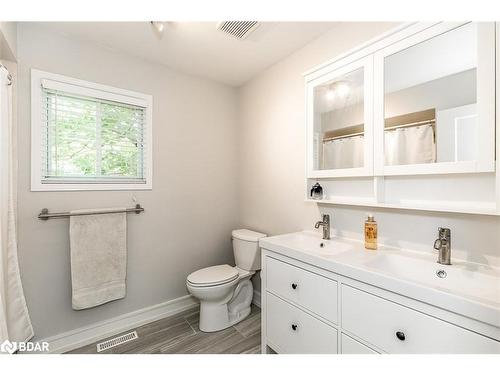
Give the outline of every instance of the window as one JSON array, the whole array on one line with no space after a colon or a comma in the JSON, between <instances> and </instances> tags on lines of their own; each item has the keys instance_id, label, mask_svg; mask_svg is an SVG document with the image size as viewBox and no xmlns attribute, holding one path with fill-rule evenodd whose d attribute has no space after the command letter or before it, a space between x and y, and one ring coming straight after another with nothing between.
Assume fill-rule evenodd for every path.
<instances>
[{"instance_id":1,"label":"window","mask_svg":"<svg viewBox=\"0 0 500 375\"><path fill-rule=\"evenodd\" d=\"M151 119L152 97L147 95L74 79L32 69L32 190L120 190L151 189L152 184Z\"/></svg>"}]
</instances>

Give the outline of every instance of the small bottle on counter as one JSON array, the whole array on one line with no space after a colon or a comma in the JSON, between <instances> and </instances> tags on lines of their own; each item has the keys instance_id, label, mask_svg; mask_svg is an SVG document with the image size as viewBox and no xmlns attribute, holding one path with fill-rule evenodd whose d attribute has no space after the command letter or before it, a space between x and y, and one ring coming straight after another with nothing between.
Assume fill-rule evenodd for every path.
<instances>
[{"instance_id":1,"label":"small bottle on counter","mask_svg":"<svg viewBox=\"0 0 500 375\"><path fill-rule=\"evenodd\" d=\"M364 225L365 241L365 247L366 249L375 250L377 249L377 223L374 218L373 214L369 214L367 220L366 220Z\"/></svg>"}]
</instances>

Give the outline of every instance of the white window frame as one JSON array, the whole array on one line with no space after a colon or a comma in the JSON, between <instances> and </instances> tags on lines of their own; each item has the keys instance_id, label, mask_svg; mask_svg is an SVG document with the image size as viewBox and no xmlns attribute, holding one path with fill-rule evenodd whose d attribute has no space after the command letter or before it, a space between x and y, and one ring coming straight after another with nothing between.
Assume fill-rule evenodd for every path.
<instances>
[{"instance_id":1,"label":"white window frame","mask_svg":"<svg viewBox=\"0 0 500 375\"><path fill-rule=\"evenodd\" d=\"M153 165L152 122L153 99L151 95L113 87L34 69L31 69L31 191L58 191L107 190L152 190ZM144 169L145 182L120 182L98 181L90 183L86 181L79 182L42 182L42 131L44 127L42 120L41 106L42 98L42 85L74 94L145 107L144 140L145 148L143 156L145 160Z\"/></svg>"}]
</instances>

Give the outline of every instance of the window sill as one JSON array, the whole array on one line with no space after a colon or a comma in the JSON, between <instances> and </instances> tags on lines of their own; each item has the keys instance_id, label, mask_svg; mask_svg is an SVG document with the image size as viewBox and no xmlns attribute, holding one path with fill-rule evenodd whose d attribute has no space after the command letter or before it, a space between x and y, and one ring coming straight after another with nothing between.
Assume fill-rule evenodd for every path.
<instances>
[{"instance_id":1,"label":"window sill","mask_svg":"<svg viewBox=\"0 0 500 375\"><path fill-rule=\"evenodd\" d=\"M128 190L132 191L137 190L152 190L152 183L142 183L138 184L128 183L75 183L71 184L63 183L32 183L31 187L31 191L37 192L62 191L124 191Z\"/></svg>"}]
</instances>

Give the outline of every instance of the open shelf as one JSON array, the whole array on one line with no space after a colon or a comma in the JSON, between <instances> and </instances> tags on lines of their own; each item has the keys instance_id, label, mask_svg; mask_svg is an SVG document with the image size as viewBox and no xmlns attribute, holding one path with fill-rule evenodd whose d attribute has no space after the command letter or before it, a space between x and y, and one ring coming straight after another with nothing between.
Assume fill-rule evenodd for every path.
<instances>
[{"instance_id":1,"label":"open shelf","mask_svg":"<svg viewBox=\"0 0 500 375\"><path fill-rule=\"evenodd\" d=\"M442 201L438 203L430 201L408 201L400 203L384 203L369 199L361 199L349 197L330 197L332 198L319 200L313 199L306 199L305 202L313 202L318 204L341 205L352 206L369 207L388 208L393 209L412 210L455 213L474 214L500 216L500 212L498 212L494 203L486 202L444 202Z\"/></svg>"}]
</instances>

